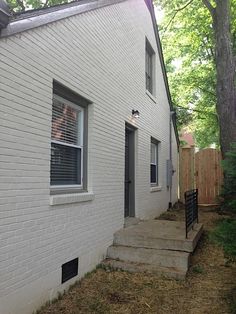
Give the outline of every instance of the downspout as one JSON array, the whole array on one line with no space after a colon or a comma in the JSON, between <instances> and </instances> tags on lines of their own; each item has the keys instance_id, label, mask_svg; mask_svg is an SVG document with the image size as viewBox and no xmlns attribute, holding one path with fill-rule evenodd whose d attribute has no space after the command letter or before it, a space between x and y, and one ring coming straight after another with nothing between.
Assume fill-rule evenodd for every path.
<instances>
[{"instance_id":1,"label":"downspout","mask_svg":"<svg viewBox=\"0 0 236 314\"><path fill-rule=\"evenodd\" d=\"M169 183L169 202L168 209L171 209L172 207L172 183L173 169L172 145L172 118L175 113L175 111L170 111L169 126L169 165L168 169Z\"/></svg>"}]
</instances>

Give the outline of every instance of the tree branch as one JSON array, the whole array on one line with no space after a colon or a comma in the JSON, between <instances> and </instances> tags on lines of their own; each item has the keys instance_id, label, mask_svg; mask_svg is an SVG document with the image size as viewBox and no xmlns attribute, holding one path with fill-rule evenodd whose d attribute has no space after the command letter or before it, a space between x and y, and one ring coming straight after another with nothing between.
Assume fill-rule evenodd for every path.
<instances>
[{"instance_id":1,"label":"tree branch","mask_svg":"<svg viewBox=\"0 0 236 314\"><path fill-rule=\"evenodd\" d=\"M48 6L48 4L49 0L46 0L43 6L43 8L49 7Z\"/></svg>"},{"instance_id":2,"label":"tree branch","mask_svg":"<svg viewBox=\"0 0 236 314\"><path fill-rule=\"evenodd\" d=\"M205 114L217 117L217 114L215 113L210 112L202 110L195 109L191 108L184 107L179 105L175 105L175 107L181 109L179 110L184 110L188 111L195 112L203 114Z\"/></svg>"},{"instance_id":3,"label":"tree branch","mask_svg":"<svg viewBox=\"0 0 236 314\"><path fill-rule=\"evenodd\" d=\"M212 57L215 62L215 55L214 51L212 47L209 47L211 54Z\"/></svg>"},{"instance_id":4,"label":"tree branch","mask_svg":"<svg viewBox=\"0 0 236 314\"><path fill-rule=\"evenodd\" d=\"M17 4L20 6L21 10L21 11L25 11L25 6L23 2L24 1L19 0L16 0Z\"/></svg>"},{"instance_id":5,"label":"tree branch","mask_svg":"<svg viewBox=\"0 0 236 314\"><path fill-rule=\"evenodd\" d=\"M203 3L207 8L212 16L213 20L215 16L215 9L212 5L209 0L202 0Z\"/></svg>"},{"instance_id":6,"label":"tree branch","mask_svg":"<svg viewBox=\"0 0 236 314\"><path fill-rule=\"evenodd\" d=\"M183 10L193 2L195 0L191 0L188 2L182 7L178 9L173 10L175 11L175 12L169 21L163 32L163 34L166 32L169 26L172 22L178 13L179 12Z\"/></svg>"},{"instance_id":7,"label":"tree branch","mask_svg":"<svg viewBox=\"0 0 236 314\"><path fill-rule=\"evenodd\" d=\"M208 50L209 48L210 53L210 57L212 57L212 58L215 62L215 55L214 51L212 47L212 44L209 39L209 37L207 33L206 35L206 42L204 42L204 39L203 42L205 43L207 52L209 54ZM210 44L208 43L210 42ZM207 47L208 46L208 49Z\"/></svg>"}]
</instances>

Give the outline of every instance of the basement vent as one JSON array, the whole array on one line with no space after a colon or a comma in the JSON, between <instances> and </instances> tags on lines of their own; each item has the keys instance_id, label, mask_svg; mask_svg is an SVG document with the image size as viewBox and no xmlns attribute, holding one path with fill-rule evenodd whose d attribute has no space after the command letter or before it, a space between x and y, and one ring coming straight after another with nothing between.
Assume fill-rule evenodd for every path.
<instances>
[{"instance_id":1,"label":"basement vent","mask_svg":"<svg viewBox=\"0 0 236 314\"><path fill-rule=\"evenodd\" d=\"M76 258L62 265L62 283L63 283L74 277L78 275L78 258Z\"/></svg>"}]
</instances>

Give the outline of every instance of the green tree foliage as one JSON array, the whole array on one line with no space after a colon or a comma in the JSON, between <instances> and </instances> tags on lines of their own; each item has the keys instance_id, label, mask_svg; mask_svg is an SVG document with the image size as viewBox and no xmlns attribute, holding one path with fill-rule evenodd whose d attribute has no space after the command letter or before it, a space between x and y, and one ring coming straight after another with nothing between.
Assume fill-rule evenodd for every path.
<instances>
[{"instance_id":1,"label":"green tree foliage","mask_svg":"<svg viewBox=\"0 0 236 314\"><path fill-rule=\"evenodd\" d=\"M72 1L66 0L7 0L7 2L13 12L19 12L31 9L37 9L41 8L48 7L59 4L71 2Z\"/></svg>"},{"instance_id":2,"label":"green tree foliage","mask_svg":"<svg viewBox=\"0 0 236 314\"><path fill-rule=\"evenodd\" d=\"M231 150L226 153L226 157L223 163L224 172L225 176L223 190L223 196L225 200L225 206L230 210L236 213L236 142L231 144Z\"/></svg>"},{"instance_id":3,"label":"green tree foliage","mask_svg":"<svg viewBox=\"0 0 236 314\"><path fill-rule=\"evenodd\" d=\"M173 102L181 113L178 127L182 127L186 122L190 124L195 136L198 146L201 148L208 146L213 143L219 144L219 131L218 120L216 112L216 74L214 44L214 36L212 24L212 18L208 9L203 5L202 1L196 0L174 0L170 1L166 0L156 0L155 4L164 11L164 18L160 25L159 25L164 54ZM236 1L232 0L232 12L234 21ZM236 41L236 25L233 25L232 35ZM192 111L181 109L178 107L184 107L192 110ZM188 116L191 111L191 118Z\"/></svg>"},{"instance_id":4,"label":"green tree foliage","mask_svg":"<svg viewBox=\"0 0 236 314\"><path fill-rule=\"evenodd\" d=\"M212 240L223 247L225 255L230 261L236 261L236 220L232 218L228 218L220 221L219 222L217 226L210 235Z\"/></svg>"}]
</instances>

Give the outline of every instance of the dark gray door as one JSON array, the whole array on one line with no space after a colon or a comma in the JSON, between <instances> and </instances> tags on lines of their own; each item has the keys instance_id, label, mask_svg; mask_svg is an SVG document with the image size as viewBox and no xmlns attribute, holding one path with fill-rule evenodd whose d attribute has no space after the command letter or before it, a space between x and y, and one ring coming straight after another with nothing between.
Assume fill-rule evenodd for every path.
<instances>
[{"instance_id":1,"label":"dark gray door","mask_svg":"<svg viewBox=\"0 0 236 314\"><path fill-rule=\"evenodd\" d=\"M125 206L124 211L124 216L127 217L133 217L135 216L134 207L134 130L128 127L126 127L125 134L125 182L124 187L125 189L124 193L125 197L124 204Z\"/></svg>"}]
</instances>

